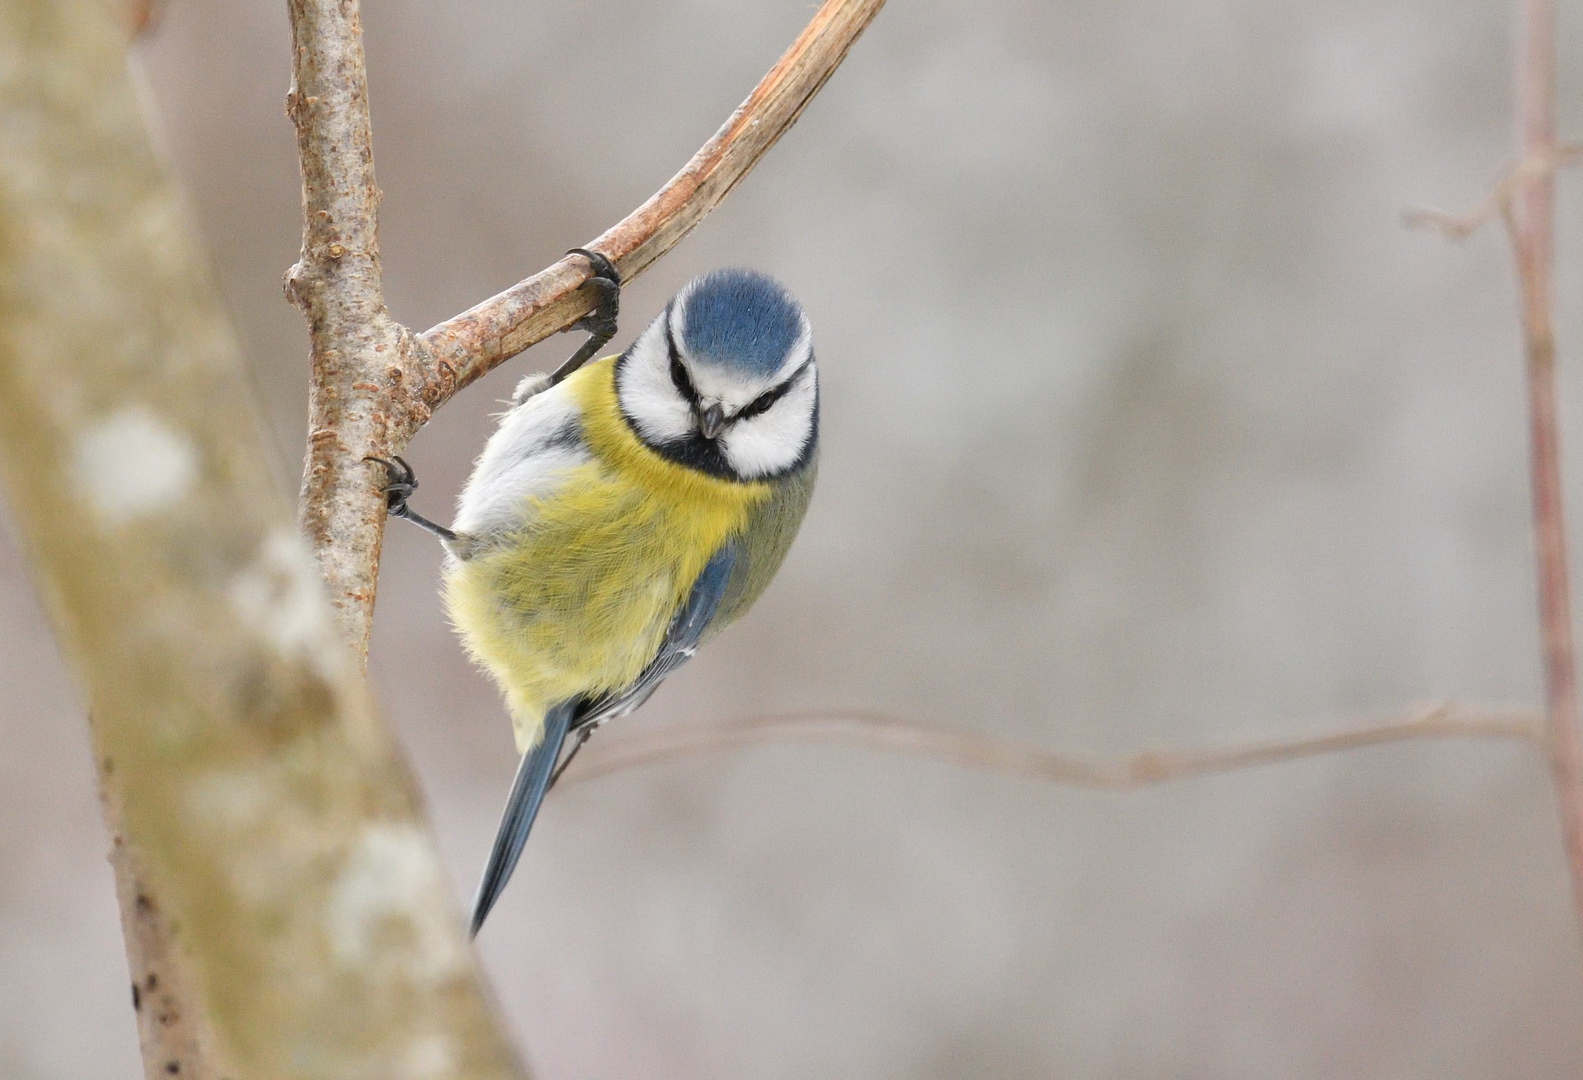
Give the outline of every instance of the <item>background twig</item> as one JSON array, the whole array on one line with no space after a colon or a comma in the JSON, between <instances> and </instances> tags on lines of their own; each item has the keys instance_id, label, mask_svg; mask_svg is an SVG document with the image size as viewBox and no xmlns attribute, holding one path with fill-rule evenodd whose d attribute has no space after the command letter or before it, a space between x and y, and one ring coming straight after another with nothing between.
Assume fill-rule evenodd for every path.
<instances>
[{"instance_id":1,"label":"background twig","mask_svg":"<svg viewBox=\"0 0 1583 1080\"><path fill-rule=\"evenodd\" d=\"M824 743L918 756L988 773L1065 785L1125 792L1154 784L1418 738L1486 737L1541 742L1544 718L1528 710L1439 703L1400 714L1363 721L1326 734L1289 740L1271 740L1197 751L1151 750L1113 758L1094 758L1047 750L1030 744L924 724L879 713L858 710L774 715L737 720L679 723L640 732L619 732L591 742L568 769L563 783L578 782L673 759L736 748L787 743Z\"/></svg>"},{"instance_id":2,"label":"background twig","mask_svg":"<svg viewBox=\"0 0 1583 1080\"><path fill-rule=\"evenodd\" d=\"M1579 735L1561 472L1559 424L1556 391L1556 355L1551 313L1555 182L1553 170L1543 170L1531 178L1507 214L1519 276L1530 416L1530 459L1539 602L1551 763L1578 917L1583 920L1583 745ZM1546 159L1554 155L1555 15L1553 0L1526 0L1519 120L1524 158Z\"/></svg>"},{"instance_id":3,"label":"background twig","mask_svg":"<svg viewBox=\"0 0 1583 1080\"><path fill-rule=\"evenodd\" d=\"M1403 212L1403 220L1408 227L1432 229L1452 239L1465 240L1484 225L1506 214L1515 199L1533 183L1583 159L1583 144L1555 144L1535 151L1510 169L1478 204L1458 215L1427 207L1411 207Z\"/></svg>"}]
</instances>

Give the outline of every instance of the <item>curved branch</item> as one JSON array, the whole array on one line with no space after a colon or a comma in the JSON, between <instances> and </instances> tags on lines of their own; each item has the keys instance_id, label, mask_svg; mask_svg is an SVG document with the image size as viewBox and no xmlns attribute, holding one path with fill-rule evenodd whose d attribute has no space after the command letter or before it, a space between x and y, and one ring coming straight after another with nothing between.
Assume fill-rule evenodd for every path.
<instances>
[{"instance_id":1,"label":"curved branch","mask_svg":"<svg viewBox=\"0 0 1583 1080\"><path fill-rule=\"evenodd\" d=\"M359 6L356 0L290 0L294 45L293 84L286 107L298 130L305 218L301 257L285 277L287 294L307 315L313 356L309 433L300 498L300 520L314 547L342 633L360 661L366 660L386 507L372 459L397 454L440 404L507 358L570 325L591 308L579 291L589 273L582 258L569 258L420 336L392 320L383 299L377 229L378 188L375 182ZM612 257L629 280L667 251L728 193L800 114L883 4L883 0L827 0L801 35L733 116L664 189L590 245Z\"/></svg>"},{"instance_id":2,"label":"curved branch","mask_svg":"<svg viewBox=\"0 0 1583 1080\"><path fill-rule=\"evenodd\" d=\"M1513 739L1544 745L1543 718L1530 710L1437 703L1395 715L1375 718L1326 734L1290 740L1267 740L1216 749L1184 751L1152 750L1104 759L1052 751L1026 743L938 727L869 711L787 714L723 721L695 721L620 736L591 744L569 769L562 783L585 781L634 768L698 754L790 742L825 743L918 756L977 771L1056 784L1122 792L1156 784L1417 738L1479 737Z\"/></svg>"},{"instance_id":3,"label":"curved branch","mask_svg":"<svg viewBox=\"0 0 1583 1080\"><path fill-rule=\"evenodd\" d=\"M728 120L673 179L635 211L588 245L613 259L626 281L634 278L677 243L723 199L791 125L840 64L854 42L882 7L884 0L827 0L799 37ZM430 348L440 382L430 404L436 405L514 355L569 326L592 309L593 298L578 291L589 276L585 260L568 256L541 272L420 335L420 340Z\"/></svg>"}]
</instances>

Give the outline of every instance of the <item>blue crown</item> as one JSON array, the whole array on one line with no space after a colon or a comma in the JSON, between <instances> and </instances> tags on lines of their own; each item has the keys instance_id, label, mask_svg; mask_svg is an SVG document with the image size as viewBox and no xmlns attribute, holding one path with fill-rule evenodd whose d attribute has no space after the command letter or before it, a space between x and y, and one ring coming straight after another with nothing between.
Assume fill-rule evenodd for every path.
<instances>
[{"instance_id":1,"label":"blue crown","mask_svg":"<svg viewBox=\"0 0 1583 1080\"><path fill-rule=\"evenodd\" d=\"M768 377L780 368L802 332L802 311L796 300L774 279L755 271L737 268L716 270L696 280L686 291L683 340L687 353L697 362L720 367L736 368L758 377Z\"/></svg>"}]
</instances>

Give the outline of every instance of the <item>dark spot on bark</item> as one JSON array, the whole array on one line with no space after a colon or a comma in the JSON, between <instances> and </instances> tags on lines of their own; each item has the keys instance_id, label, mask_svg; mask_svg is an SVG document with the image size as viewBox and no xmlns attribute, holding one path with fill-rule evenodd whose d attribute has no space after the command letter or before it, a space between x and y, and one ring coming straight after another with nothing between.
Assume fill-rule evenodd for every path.
<instances>
[{"instance_id":1,"label":"dark spot on bark","mask_svg":"<svg viewBox=\"0 0 1583 1080\"><path fill-rule=\"evenodd\" d=\"M146 978L146 987L150 992L157 988L158 984L157 974L151 971Z\"/></svg>"},{"instance_id":2,"label":"dark spot on bark","mask_svg":"<svg viewBox=\"0 0 1583 1080\"><path fill-rule=\"evenodd\" d=\"M166 1063L165 1070L167 1073L172 1075L179 1074L180 1070L180 1062L172 1060Z\"/></svg>"},{"instance_id":3,"label":"dark spot on bark","mask_svg":"<svg viewBox=\"0 0 1583 1080\"><path fill-rule=\"evenodd\" d=\"M134 1011L140 1011L141 1007L141 992L137 982L131 983L131 992Z\"/></svg>"}]
</instances>

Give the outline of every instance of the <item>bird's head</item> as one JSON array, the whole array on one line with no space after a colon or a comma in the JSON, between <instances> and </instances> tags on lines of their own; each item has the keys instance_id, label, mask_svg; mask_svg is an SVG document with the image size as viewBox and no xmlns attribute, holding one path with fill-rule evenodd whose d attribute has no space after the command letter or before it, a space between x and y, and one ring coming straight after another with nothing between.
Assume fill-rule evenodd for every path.
<instances>
[{"instance_id":1,"label":"bird's head","mask_svg":"<svg viewBox=\"0 0 1583 1080\"><path fill-rule=\"evenodd\" d=\"M617 386L621 410L645 444L668 458L717 476L743 480L767 479L801 469L809 462L818 435L818 391L810 324L800 305L774 279L750 270L723 268L690 281L618 361Z\"/></svg>"}]
</instances>

